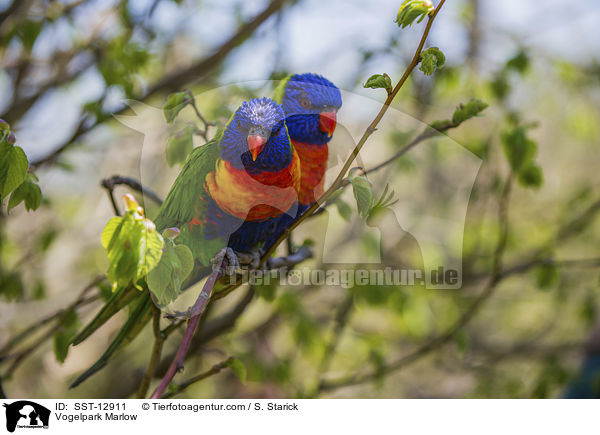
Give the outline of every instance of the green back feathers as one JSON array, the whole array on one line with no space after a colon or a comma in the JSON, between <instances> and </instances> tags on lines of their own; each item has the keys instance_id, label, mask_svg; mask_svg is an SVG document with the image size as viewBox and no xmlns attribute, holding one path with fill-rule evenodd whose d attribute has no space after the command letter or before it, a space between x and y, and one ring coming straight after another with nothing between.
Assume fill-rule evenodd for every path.
<instances>
[{"instance_id":1,"label":"green back feathers","mask_svg":"<svg viewBox=\"0 0 600 435\"><path fill-rule=\"evenodd\" d=\"M190 222L194 217L195 212L201 204L196 204L200 199L201 194L205 192L204 184L207 174L215 169L216 164L219 154L219 149L217 139L216 138L206 144L196 148L190 153L182 170L175 181L167 197L163 203L158 216L155 220L155 224L160 231L170 227L177 227L181 229L181 226Z\"/></svg>"}]
</instances>

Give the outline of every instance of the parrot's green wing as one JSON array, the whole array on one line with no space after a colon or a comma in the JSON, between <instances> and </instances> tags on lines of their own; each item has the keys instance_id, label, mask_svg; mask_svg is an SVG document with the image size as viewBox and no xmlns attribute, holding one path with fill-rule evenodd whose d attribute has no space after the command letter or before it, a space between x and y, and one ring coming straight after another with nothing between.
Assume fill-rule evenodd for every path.
<instances>
[{"instance_id":1,"label":"parrot's green wing","mask_svg":"<svg viewBox=\"0 0 600 435\"><path fill-rule=\"evenodd\" d=\"M203 265L208 265L210 260L226 244L220 239L208 239L204 237L202 225L193 225L191 221L202 222L206 212L206 200L209 196L205 188L205 179L210 172L215 170L216 163L219 158L219 146L221 134L219 133L211 142L196 148L190 153L182 170L175 181L171 189L162 205L158 215L154 221L158 230L162 231L167 228L176 227L181 231L175 243L183 243L189 247L195 259L200 261Z\"/></svg>"}]
</instances>

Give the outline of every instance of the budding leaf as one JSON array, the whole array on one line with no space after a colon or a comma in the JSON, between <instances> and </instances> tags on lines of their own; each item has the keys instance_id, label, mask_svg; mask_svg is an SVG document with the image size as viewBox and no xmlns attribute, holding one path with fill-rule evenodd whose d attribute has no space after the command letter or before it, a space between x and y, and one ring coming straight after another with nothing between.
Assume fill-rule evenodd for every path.
<instances>
[{"instance_id":1,"label":"budding leaf","mask_svg":"<svg viewBox=\"0 0 600 435\"><path fill-rule=\"evenodd\" d=\"M478 99L471 99L468 103L464 104L459 104L453 115L452 120L453 124L457 126L463 122L477 115L489 106L482 101Z\"/></svg>"},{"instance_id":2,"label":"budding leaf","mask_svg":"<svg viewBox=\"0 0 600 435\"><path fill-rule=\"evenodd\" d=\"M36 210L39 206L41 202L41 189L35 181L35 176L32 174L28 174L25 180L14 190L9 199L8 208L9 211L23 201L27 211Z\"/></svg>"},{"instance_id":3,"label":"budding leaf","mask_svg":"<svg viewBox=\"0 0 600 435\"><path fill-rule=\"evenodd\" d=\"M247 371L246 367L242 361L236 358L231 358L226 362L226 366L229 367L242 383L245 383L247 378Z\"/></svg>"},{"instance_id":4,"label":"budding leaf","mask_svg":"<svg viewBox=\"0 0 600 435\"><path fill-rule=\"evenodd\" d=\"M111 283L114 292L117 288L133 283L137 287L136 282L147 275L158 264L163 253L162 249L164 244L163 239L156 230L154 224L140 213L141 206L137 210L129 209L123 217L114 217L109 220L102 233L102 244L106 250L110 264L107 272L107 276Z\"/></svg>"},{"instance_id":5,"label":"budding leaf","mask_svg":"<svg viewBox=\"0 0 600 435\"><path fill-rule=\"evenodd\" d=\"M176 245L170 240L166 240L162 255L157 266L148 273L147 282L149 289L155 297L156 301L159 306L164 307L176 299L181 292L182 285L193 269L194 265L193 255L188 247L184 245Z\"/></svg>"},{"instance_id":6,"label":"budding leaf","mask_svg":"<svg viewBox=\"0 0 600 435\"><path fill-rule=\"evenodd\" d=\"M383 75L379 74L372 75L366 82L363 86L365 88L369 88L376 89L381 88L385 89L389 94L392 90L392 85L390 77L384 73Z\"/></svg>"},{"instance_id":7,"label":"budding leaf","mask_svg":"<svg viewBox=\"0 0 600 435\"><path fill-rule=\"evenodd\" d=\"M179 113L185 106L191 102L190 94L186 91L179 92L173 93L168 96L167 100L163 106L163 112L166 120L170 125L175 120Z\"/></svg>"},{"instance_id":8,"label":"budding leaf","mask_svg":"<svg viewBox=\"0 0 600 435\"><path fill-rule=\"evenodd\" d=\"M193 148L193 141L194 127L189 126L176 133L169 138L166 149L166 156L168 165L172 167L176 164L183 164L192 150Z\"/></svg>"},{"instance_id":9,"label":"budding leaf","mask_svg":"<svg viewBox=\"0 0 600 435\"><path fill-rule=\"evenodd\" d=\"M369 180L364 176L355 176L351 181L352 186L355 199L357 203L357 207L359 215L365 218L368 217L371 207L373 200L372 186Z\"/></svg>"},{"instance_id":10,"label":"budding leaf","mask_svg":"<svg viewBox=\"0 0 600 435\"><path fill-rule=\"evenodd\" d=\"M418 24L429 14L434 11L434 7L430 0L405 0L400 7L396 21L399 27L404 28L411 25L416 19Z\"/></svg>"},{"instance_id":11,"label":"budding leaf","mask_svg":"<svg viewBox=\"0 0 600 435\"><path fill-rule=\"evenodd\" d=\"M430 47L422 52L421 57L421 61L419 69L426 75L431 75L435 70L440 68L444 65L445 61L445 55L436 47Z\"/></svg>"}]
</instances>

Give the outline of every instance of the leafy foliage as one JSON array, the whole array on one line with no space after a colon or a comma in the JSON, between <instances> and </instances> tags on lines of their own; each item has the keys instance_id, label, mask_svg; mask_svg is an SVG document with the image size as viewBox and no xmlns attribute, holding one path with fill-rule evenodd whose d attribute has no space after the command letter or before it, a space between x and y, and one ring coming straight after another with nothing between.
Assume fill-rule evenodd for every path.
<instances>
[{"instance_id":1,"label":"leafy foliage","mask_svg":"<svg viewBox=\"0 0 600 435\"><path fill-rule=\"evenodd\" d=\"M171 167L177 164L183 164L192 150L193 148L193 137L195 129L193 126L188 126L169 137L166 149L166 156L169 166Z\"/></svg>"},{"instance_id":2,"label":"leafy foliage","mask_svg":"<svg viewBox=\"0 0 600 435\"><path fill-rule=\"evenodd\" d=\"M400 28L404 28L411 25L416 19L418 24L429 14L434 11L434 6L430 0L405 0L400 7L395 23L396 22Z\"/></svg>"},{"instance_id":3,"label":"leafy foliage","mask_svg":"<svg viewBox=\"0 0 600 435\"><path fill-rule=\"evenodd\" d=\"M5 121L0 120L0 200L4 200L12 192L24 181L28 166L27 158L23 150L19 147L15 145L15 139L14 134L10 131L9 126Z\"/></svg>"},{"instance_id":4,"label":"leafy foliage","mask_svg":"<svg viewBox=\"0 0 600 435\"><path fill-rule=\"evenodd\" d=\"M106 250L110 264L107 275L112 284L113 291L120 287L124 287L131 283L141 289L137 281L143 278L159 263L163 250L164 243L162 237L157 231L151 220L144 218L144 211L131 195L125 195L124 200L127 210L126 214L122 217L114 217L109 220L102 233L102 244Z\"/></svg>"},{"instance_id":5,"label":"leafy foliage","mask_svg":"<svg viewBox=\"0 0 600 435\"><path fill-rule=\"evenodd\" d=\"M369 77L363 86L365 88L379 89L380 88L386 89L389 95L392 90L392 85L390 77L385 73L383 74L376 74Z\"/></svg>"},{"instance_id":6,"label":"leafy foliage","mask_svg":"<svg viewBox=\"0 0 600 435\"><path fill-rule=\"evenodd\" d=\"M421 60L419 69L426 75L431 75L438 69L442 67L445 63L445 56L439 48L435 47L430 47L423 51L421 55Z\"/></svg>"},{"instance_id":7,"label":"leafy foliage","mask_svg":"<svg viewBox=\"0 0 600 435\"><path fill-rule=\"evenodd\" d=\"M168 229L163 232L164 240L163 253L157 266L148 273L147 282L149 289L155 297L156 303L160 306L165 306L176 299L179 295L184 281L192 271L194 266L194 261L193 256L189 248L182 244L176 245L172 239L165 237L171 235L172 229Z\"/></svg>"},{"instance_id":8,"label":"leafy foliage","mask_svg":"<svg viewBox=\"0 0 600 435\"><path fill-rule=\"evenodd\" d=\"M26 211L35 210L40 206L41 200L41 190L36 181L38 181L36 176L30 173L26 176L24 181L14 190L9 199L8 208L9 211L22 202L24 202Z\"/></svg>"},{"instance_id":9,"label":"leafy foliage","mask_svg":"<svg viewBox=\"0 0 600 435\"><path fill-rule=\"evenodd\" d=\"M468 103L464 104L459 104L452 117L452 121L455 126L459 125L465 121L480 114L484 109L488 107L488 104L478 99L471 99Z\"/></svg>"},{"instance_id":10,"label":"leafy foliage","mask_svg":"<svg viewBox=\"0 0 600 435\"><path fill-rule=\"evenodd\" d=\"M168 96L167 100L163 106L163 113L168 124L172 124L178 115L180 111L188 105L192 100L188 91L182 91L173 93Z\"/></svg>"},{"instance_id":11,"label":"leafy foliage","mask_svg":"<svg viewBox=\"0 0 600 435\"><path fill-rule=\"evenodd\" d=\"M57 361L64 362L68 354L69 347L80 325L77 313L74 309L70 309L60 318L60 325L54 336L54 351Z\"/></svg>"},{"instance_id":12,"label":"leafy foliage","mask_svg":"<svg viewBox=\"0 0 600 435\"><path fill-rule=\"evenodd\" d=\"M503 148L505 154L513 172L517 175L519 183L525 187L540 187L543 182L543 174L541 168L536 164L534 160L537 153L537 143L527 136L528 126L518 124L511 126L504 131L501 136Z\"/></svg>"}]
</instances>

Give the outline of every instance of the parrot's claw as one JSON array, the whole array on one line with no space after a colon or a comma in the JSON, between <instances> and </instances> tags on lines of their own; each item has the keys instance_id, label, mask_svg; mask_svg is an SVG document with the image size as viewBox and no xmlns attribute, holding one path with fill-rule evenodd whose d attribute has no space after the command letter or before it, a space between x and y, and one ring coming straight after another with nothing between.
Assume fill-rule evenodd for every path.
<instances>
[{"instance_id":1,"label":"parrot's claw","mask_svg":"<svg viewBox=\"0 0 600 435\"><path fill-rule=\"evenodd\" d=\"M233 249L229 247L225 247L215 255L215 257L211 260L213 271L219 268L220 272L220 276L233 275L240 267L240 263L238 257Z\"/></svg>"}]
</instances>

